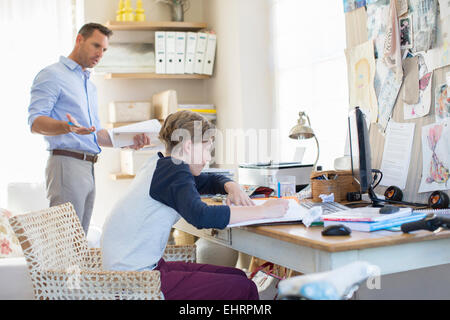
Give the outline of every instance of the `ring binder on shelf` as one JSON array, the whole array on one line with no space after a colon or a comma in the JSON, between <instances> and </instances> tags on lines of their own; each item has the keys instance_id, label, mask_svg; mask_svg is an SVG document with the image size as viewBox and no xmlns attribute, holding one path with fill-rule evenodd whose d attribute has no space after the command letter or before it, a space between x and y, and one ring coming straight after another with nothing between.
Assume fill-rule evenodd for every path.
<instances>
[{"instance_id":1,"label":"ring binder on shelf","mask_svg":"<svg viewBox=\"0 0 450 320\"><path fill-rule=\"evenodd\" d=\"M159 74L165 74L166 72L166 49L165 51L166 45L165 32L161 31L156 31L155 34L155 55L156 63L155 61L156 69L156 73Z\"/></svg>"},{"instance_id":2,"label":"ring binder on shelf","mask_svg":"<svg viewBox=\"0 0 450 320\"><path fill-rule=\"evenodd\" d=\"M216 46L216 41L217 39L216 34L209 33L208 35L207 42L207 46L206 50L204 63L203 68L203 74L212 75L213 73L214 60L215 56Z\"/></svg>"},{"instance_id":3,"label":"ring binder on shelf","mask_svg":"<svg viewBox=\"0 0 450 320\"><path fill-rule=\"evenodd\" d=\"M200 32L198 33L197 34L197 38L196 53L194 65L194 73L199 74L203 74L203 66L205 57L205 53L207 44L207 40L208 34L206 33Z\"/></svg>"},{"instance_id":4,"label":"ring binder on shelf","mask_svg":"<svg viewBox=\"0 0 450 320\"><path fill-rule=\"evenodd\" d=\"M176 47L175 69L175 73L178 74L184 74L185 72L185 61L186 39L186 32L177 32L176 35L175 47Z\"/></svg>"},{"instance_id":5,"label":"ring binder on shelf","mask_svg":"<svg viewBox=\"0 0 450 320\"><path fill-rule=\"evenodd\" d=\"M194 64L196 55L197 33L192 32L188 32L186 36L186 46L185 67L185 73L189 74L193 74L194 72Z\"/></svg>"}]
</instances>

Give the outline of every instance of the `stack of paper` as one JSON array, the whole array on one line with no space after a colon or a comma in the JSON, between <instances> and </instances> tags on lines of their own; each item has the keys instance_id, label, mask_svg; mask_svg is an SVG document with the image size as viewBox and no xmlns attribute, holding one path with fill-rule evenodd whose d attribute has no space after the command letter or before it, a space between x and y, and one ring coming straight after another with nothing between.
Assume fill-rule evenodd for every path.
<instances>
[{"instance_id":1,"label":"stack of paper","mask_svg":"<svg viewBox=\"0 0 450 320\"><path fill-rule=\"evenodd\" d=\"M113 145L120 148L130 146L134 144L133 138L137 135L143 133L150 137L151 145L160 147L161 143L158 138L159 132L161 128L161 125L159 121L155 119L151 120L148 120L125 126L118 127L111 130L112 135Z\"/></svg>"},{"instance_id":2,"label":"stack of paper","mask_svg":"<svg viewBox=\"0 0 450 320\"><path fill-rule=\"evenodd\" d=\"M351 230L368 232L402 225L404 223L420 220L427 215L423 213L412 213L412 208L401 208L398 212L390 214L379 214L379 208L366 207L364 208L358 208L341 211L321 217L324 222L324 227L331 225L342 224L350 228Z\"/></svg>"}]
</instances>

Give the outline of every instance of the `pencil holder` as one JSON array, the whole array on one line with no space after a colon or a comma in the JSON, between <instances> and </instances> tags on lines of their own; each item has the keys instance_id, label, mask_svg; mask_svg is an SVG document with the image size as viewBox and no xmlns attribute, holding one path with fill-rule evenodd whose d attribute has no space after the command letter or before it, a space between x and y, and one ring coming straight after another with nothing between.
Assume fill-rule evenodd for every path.
<instances>
[{"instance_id":1,"label":"pencil holder","mask_svg":"<svg viewBox=\"0 0 450 320\"><path fill-rule=\"evenodd\" d=\"M322 202L322 200L319 196L322 194L328 195L334 192L334 198L336 202L344 201L348 192L354 192L359 190L359 187L357 183L354 179L351 171L339 171L332 170L328 171L315 171L311 173L311 182L312 202Z\"/></svg>"}]
</instances>

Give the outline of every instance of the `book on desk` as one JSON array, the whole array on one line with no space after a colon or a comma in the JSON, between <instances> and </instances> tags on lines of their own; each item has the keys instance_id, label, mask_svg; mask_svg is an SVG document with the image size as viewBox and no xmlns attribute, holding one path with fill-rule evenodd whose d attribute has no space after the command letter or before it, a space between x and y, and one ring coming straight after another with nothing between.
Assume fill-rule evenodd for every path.
<instances>
[{"instance_id":1,"label":"book on desk","mask_svg":"<svg viewBox=\"0 0 450 320\"><path fill-rule=\"evenodd\" d=\"M386 219L380 221L374 222L369 222L347 221L336 221L330 220L324 221L324 228L330 225L341 224L345 225L353 231L358 231L369 232L401 226L404 222L405 223L417 221L422 219L427 215L424 213L413 213L409 216Z\"/></svg>"},{"instance_id":2,"label":"book on desk","mask_svg":"<svg viewBox=\"0 0 450 320\"><path fill-rule=\"evenodd\" d=\"M404 223L416 221L423 219L427 213L413 212L411 208L401 208L398 212L390 214L383 214L379 213L379 208L369 207L364 208L359 208L346 210L330 214L322 218L324 222L324 227L331 225L342 224L355 231L361 231L368 232L400 226Z\"/></svg>"}]
</instances>

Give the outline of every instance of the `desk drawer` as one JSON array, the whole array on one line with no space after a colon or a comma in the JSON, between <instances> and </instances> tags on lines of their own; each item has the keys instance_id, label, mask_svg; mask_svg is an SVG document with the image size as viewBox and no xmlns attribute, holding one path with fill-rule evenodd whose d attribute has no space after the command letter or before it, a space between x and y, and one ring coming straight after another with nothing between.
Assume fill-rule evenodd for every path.
<instances>
[{"instance_id":1,"label":"desk drawer","mask_svg":"<svg viewBox=\"0 0 450 320\"><path fill-rule=\"evenodd\" d=\"M206 238L219 243L222 244L231 245L232 243L232 230L231 228L227 228L222 230L216 229L207 229L201 230L202 234L202 237Z\"/></svg>"}]
</instances>

